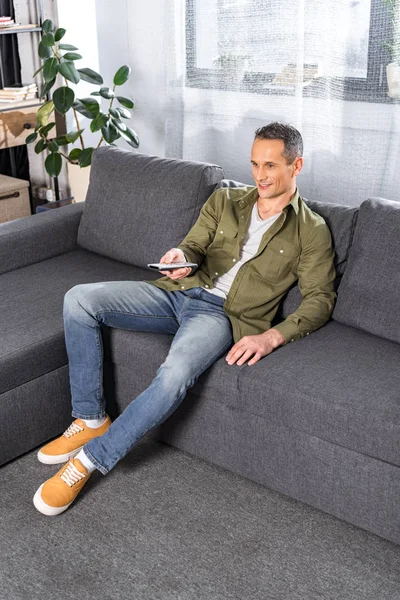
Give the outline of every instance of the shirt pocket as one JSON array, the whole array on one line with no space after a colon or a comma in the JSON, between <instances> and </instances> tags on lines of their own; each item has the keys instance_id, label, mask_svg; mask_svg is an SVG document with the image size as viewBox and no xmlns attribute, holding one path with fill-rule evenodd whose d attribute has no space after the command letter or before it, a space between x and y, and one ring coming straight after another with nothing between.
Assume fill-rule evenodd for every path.
<instances>
[{"instance_id":1,"label":"shirt pocket","mask_svg":"<svg viewBox=\"0 0 400 600\"><path fill-rule=\"evenodd\" d=\"M284 240L272 239L266 247L264 252L258 257L262 260L263 266L262 273L265 278L275 283L282 281L289 275L290 271L296 271L299 260L300 252L296 246Z\"/></svg>"},{"instance_id":2,"label":"shirt pocket","mask_svg":"<svg viewBox=\"0 0 400 600\"><path fill-rule=\"evenodd\" d=\"M229 224L223 222L219 222L214 238L213 245L216 249L221 250L225 252L230 253L234 250L238 234L238 229Z\"/></svg>"}]
</instances>

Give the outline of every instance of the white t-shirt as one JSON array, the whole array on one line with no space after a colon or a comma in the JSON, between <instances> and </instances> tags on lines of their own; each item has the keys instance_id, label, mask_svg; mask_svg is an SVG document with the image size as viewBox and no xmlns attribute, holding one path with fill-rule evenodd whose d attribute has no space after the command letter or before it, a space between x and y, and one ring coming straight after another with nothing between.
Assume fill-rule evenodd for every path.
<instances>
[{"instance_id":1,"label":"white t-shirt","mask_svg":"<svg viewBox=\"0 0 400 600\"><path fill-rule=\"evenodd\" d=\"M235 277L241 266L250 259L257 253L261 240L264 234L278 218L281 213L276 214L269 218L264 220L259 217L257 202L255 202L252 210L250 222L245 241L240 254L239 261L228 272L214 280L214 288L210 289L202 288L211 293L226 298Z\"/></svg>"}]
</instances>

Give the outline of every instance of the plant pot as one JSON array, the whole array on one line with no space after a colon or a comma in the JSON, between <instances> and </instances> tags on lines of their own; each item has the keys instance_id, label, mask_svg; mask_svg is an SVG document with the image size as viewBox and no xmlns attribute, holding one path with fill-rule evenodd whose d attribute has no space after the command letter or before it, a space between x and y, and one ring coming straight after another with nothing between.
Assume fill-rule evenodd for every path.
<instances>
[{"instance_id":1,"label":"plant pot","mask_svg":"<svg viewBox=\"0 0 400 600\"><path fill-rule=\"evenodd\" d=\"M90 170L90 166L81 168L79 165L75 165L70 163L67 163L68 176L72 194L75 202L80 202L85 201L88 188L89 184Z\"/></svg>"},{"instance_id":2,"label":"plant pot","mask_svg":"<svg viewBox=\"0 0 400 600\"><path fill-rule=\"evenodd\" d=\"M396 63L389 63L386 68L387 72L388 90L388 95L392 98L400 98L400 65Z\"/></svg>"}]
</instances>

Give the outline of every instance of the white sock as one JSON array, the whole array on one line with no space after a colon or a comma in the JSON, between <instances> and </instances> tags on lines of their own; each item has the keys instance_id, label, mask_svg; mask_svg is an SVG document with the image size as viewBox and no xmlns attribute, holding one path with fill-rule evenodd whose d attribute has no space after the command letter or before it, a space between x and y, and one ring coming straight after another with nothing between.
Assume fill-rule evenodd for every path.
<instances>
[{"instance_id":1,"label":"white sock","mask_svg":"<svg viewBox=\"0 0 400 600\"><path fill-rule=\"evenodd\" d=\"M103 417L99 419L94 419L90 420L84 419L84 423L86 424L88 428L92 428L94 429L99 427L106 421L106 417Z\"/></svg>"},{"instance_id":2,"label":"white sock","mask_svg":"<svg viewBox=\"0 0 400 600\"><path fill-rule=\"evenodd\" d=\"M87 470L91 474L96 468L84 452L82 448L79 453L73 458L75 458L79 459L82 464Z\"/></svg>"}]
</instances>

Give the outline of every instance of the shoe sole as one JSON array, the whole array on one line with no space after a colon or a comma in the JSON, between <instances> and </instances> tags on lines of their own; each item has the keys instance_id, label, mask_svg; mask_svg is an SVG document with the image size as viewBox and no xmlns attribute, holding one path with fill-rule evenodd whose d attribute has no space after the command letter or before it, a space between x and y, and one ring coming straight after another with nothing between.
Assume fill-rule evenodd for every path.
<instances>
[{"instance_id":1,"label":"shoe sole","mask_svg":"<svg viewBox=\"0 0 400 600\"><path fill-rule=\"evenodd\" d=\"M76 456L83 447L83 444L82 446L69 453L64 454L60 455L48 455L41 452L41 450L38 451L37 457L39 461L44 464L54 465L55 464L62 464L69 461L72 458Z\"/></svg>"},{"instance_id":2,"label":"shoe sole","mask_svg":"<svg viewBox=\"0 0 400 600\"><path fill-rule=\"evenodd\" d=\"M36 492L33 498L33 503L36 509L41 513L47 516L56 516L60 514L66 510L70 506L74 500L70 503L64 506L60 507L52 507L48 505L42 500L41 495L41 491L44 484L42 484Z\"/></svg>"}]
</instances>

